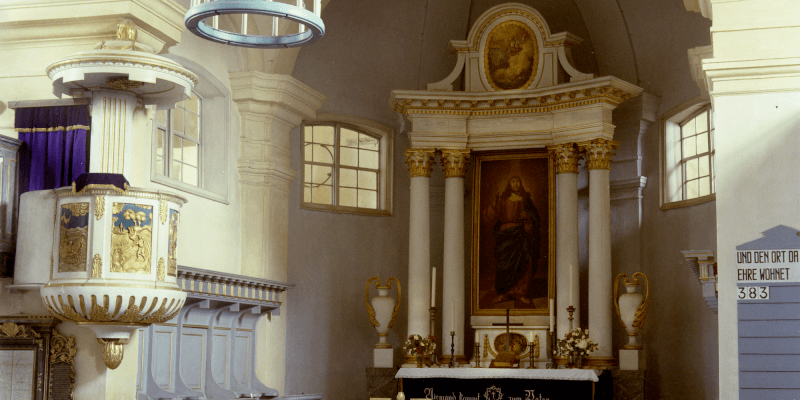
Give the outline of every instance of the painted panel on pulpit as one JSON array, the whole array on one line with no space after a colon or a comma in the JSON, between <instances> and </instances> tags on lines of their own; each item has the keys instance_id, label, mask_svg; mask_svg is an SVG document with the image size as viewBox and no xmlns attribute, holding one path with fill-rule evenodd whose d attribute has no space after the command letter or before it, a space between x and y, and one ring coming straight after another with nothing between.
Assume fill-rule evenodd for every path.
<instances>
[{"instance_id":1,"label":"painted panel on pulpit","mask_svg":"<svg viewBox=\"0 0 800 400\"><path fill-rule=\"evenodd\" d=\"M555 183L554 166L546 151L489 152L475 154L475 171L473 187L472 270L472 315L503 315L508 308L515 315L547 315L550 295L554 290L555 212Z\"/></svg>"}]
</instances>

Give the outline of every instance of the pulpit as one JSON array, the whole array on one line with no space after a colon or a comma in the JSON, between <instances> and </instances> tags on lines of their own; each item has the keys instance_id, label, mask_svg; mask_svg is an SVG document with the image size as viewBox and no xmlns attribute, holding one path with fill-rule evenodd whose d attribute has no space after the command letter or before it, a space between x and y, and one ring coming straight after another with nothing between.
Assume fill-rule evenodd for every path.
<instances>
[{"instance_id":1,"label":"pulpit","mask_svg":"<svg viewBox=\"0 0 800 400\"><path fill-rule=\"evenodd\" d=\"M517 400L561 400L594 399L595 383L599 381L597 371L587 369L498 369L476 368L401 368L395 377L402 380L403 391L406 399L463 400L498 400L502 399Z\"/></svg>"}]
</instances>

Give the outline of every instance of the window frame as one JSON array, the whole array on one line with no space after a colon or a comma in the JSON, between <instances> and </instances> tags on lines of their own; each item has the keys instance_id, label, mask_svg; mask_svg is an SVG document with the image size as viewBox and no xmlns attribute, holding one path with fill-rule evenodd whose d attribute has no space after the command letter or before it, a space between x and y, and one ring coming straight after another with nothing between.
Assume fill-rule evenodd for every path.
<instances>
[{"instance_id":1,"label":"window frame","mask_svg":"<svg viewBox=\"0 0 800 400\"><path fill-rule=\"evenodd\" d=\"M164 154L161 155L165 174L161 174L156 168L154 173L158 176L172 180L178 183L200 189L202 188L204 170L203 165L204 157L202 152L206 149L203 147L204 127L203 118L205 114L203 111L204 98L198 93L192 90L192 94L199 100L198 127L198 139L196 140L186 135L185 132L179 134L173 132L172 113L178 108L177 104L173 108L166 110L160 110L156 111L156 116L153 121L154 130L154 134L157 135L159 130L163 126L159 124L157 114L159 112L167 112L168 128L166 132L166 140L164 144ZM193 185L185 182L181 179L173 178L171 174L173 166L173 134L179 137L183 140L191 141L197 145L197 185ZM188 112L193 113L193 112L182 107L184 113ZM182 159L179 164L186 164ZM156 138L156 151L157 149L157 137ZM158 157L157 156L154 150L154 157ZM167 154L169 160L167 163ZM157 167L157 159L155 164Z\"/></svg>"},{"instance_id":2,"label":"window frame","mask_svg":"<svg viewBox=\"0 0 800 400\"><path fill-rule=\"evenodd\" d=\"M669 111L660 121L660 193L660 209L665 210L685 207L714 201L716 197L714 158L715 159L713 110L708 99L698 96ZM685 162L694 159L698 159L705 155L709 156L709 164L710 194L686 200L686 169ZM683 157L683 127L704 112L708 112L708 151L688 157ZM691 180L702 178L698 177Z\"/></svg>"},{"instance_id":3,"label":"window frame","mask_svg":"<svg viewBox=\"0 0 800 400\"><path fill-rule=\"evenodd\" d=\"M198 75L199 81L192 92L202 100L200 111L200 129L201 147L198 153L198 186L194 186L161 174L157 173L156 153L158 124L155 109L148 113L152 131L150 180L154 183L224 204L229 204L230 182L229 172L236 169L230 163L231 112L231 98L230 91L219 79L197 63L183 57L172 54L163 55L177 62Z\"/></svg>"},{"instance_id":4,"label":"window frame","mask_svg":"<svg viewBox=\"0 0 800 400\"><path fill-rule=\"evenodd\" d=\"M366 215L391 216L392 212L393 148L392 128L367 120L350 116L334 114L318 114L317 119L310 121L304 121L301 127L301 175L299 180L300 188L300 209ZM334 146L333 163L323 165L332 167L332 199L334 204L323 204L307 202L304 199L304 194L306 182L305 165L321 165L305 159L305 128L312 126L334 126ZM338 205L340 184L339 179L339 168L377 172L377 205L376 209ZM344 166L340 164L340 128L346 128L378 139L379 147L378 153L379 157L378 170L367 168Z\"/></svg>"}]
</instances>

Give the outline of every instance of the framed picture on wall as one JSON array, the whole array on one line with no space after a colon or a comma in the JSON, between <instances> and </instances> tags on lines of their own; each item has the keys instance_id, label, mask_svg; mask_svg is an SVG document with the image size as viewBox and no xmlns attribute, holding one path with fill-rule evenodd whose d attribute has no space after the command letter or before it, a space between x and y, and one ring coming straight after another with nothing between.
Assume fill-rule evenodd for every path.
<instances>
[{"instance_id":1,"label":"framed picture on wall","mask_svg":"<svg viewBox=\"0 0 800 400\"><path fill-rule=\"evenodd\" d=\"M509 308L512 315L548 315L549 298L554 297L555 247L555 166L545 149L537 150L475 153L474 160L472 248L472 276L471 301L472 315L504 315Z\"/></svg>"}]
</instances>

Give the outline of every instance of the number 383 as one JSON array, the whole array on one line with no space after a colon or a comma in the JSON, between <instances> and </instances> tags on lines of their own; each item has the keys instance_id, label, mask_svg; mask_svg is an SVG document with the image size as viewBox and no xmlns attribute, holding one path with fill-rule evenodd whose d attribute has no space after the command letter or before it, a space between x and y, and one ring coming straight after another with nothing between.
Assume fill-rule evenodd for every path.
<instances>
[{"instance_id":1,"label":"number 383","mask_svg":"<svg viewBox=\"0 0 800 400\"><path fill-rule=\"evenodd\" d=\"M769 286L747 286L745 287L738 287L738 299L743 300L765 300L769 299Z\"/></svg>"}]
</instances>

